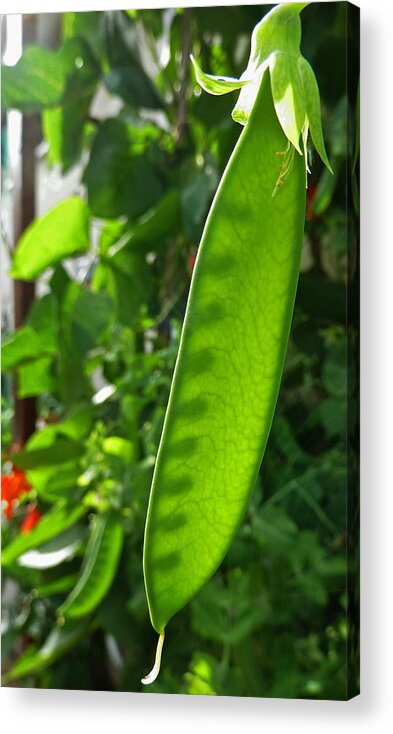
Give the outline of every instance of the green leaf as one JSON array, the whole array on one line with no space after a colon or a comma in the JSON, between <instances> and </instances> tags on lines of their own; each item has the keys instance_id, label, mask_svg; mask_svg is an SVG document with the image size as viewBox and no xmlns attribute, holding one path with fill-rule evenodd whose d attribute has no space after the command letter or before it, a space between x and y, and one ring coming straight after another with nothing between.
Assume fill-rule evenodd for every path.
<instances>
[{"instance_id":1,"label":"green leaf","mask_svg":"<svg viewBox=\"0 0 393 734\"><path fill-rule=\"evenodd\" d=\"M133 462L135 454L135 448L132 442L119 436L110 436L105 438L102 444L102 448L105 454L121 459L125 465L129 465Z\"/></svg>"},{"instance_id":2,"label":"green leaf","mask_svg":"<svg viewBox=\"0 0 393 734\"><path fill-rule=\"evenodd\" d=\"M46 467L61 464L70 460L79 458L83 454L84 450L83 446L76 442L60 437L49 447L23 450L13 455L13 460L16 465L23 469L32 469L43 466Z\"/></svg>"},{"instance_id":3,"label":"green leaf","mask_svg":"<svg viewBox=\"0 0 393 734\"><path fill-rule=\"evenodd\" d=\"M29 326L24 326L19 329L9 337L5 341L2 345L2 370L5 372L15 367L21 363L37 359L37 355L42 356L40 336Z\"/></svg>"},{"instance_id":4,"label":"green leaf","mask_svg":"<svg viewBox=\"0 0 393 734\"><path fill-rule=\"evenodd\" d=\"M114 314L114 304L105 293L93 293L86 287L81 285L74 281L70 281L64 288L60 304L59 323L59 340L60 348L58 388L61 398L65 405L71 406L91 399L92 390L86 368L86 359L89 351L100 345L113 320ZM77 372L78 380L74 379Z\"/></svg>"},{"instance_id":5,"label":"green leaf","mask_svg":"<svg viewBox=\"0 0 393 734\"><path fill-rule=\"evenodd\" d=\"M65 530L78 521L85 511L84 506L79 506L71 508L64 504L60 504L44 515L36 526L27 535L20 535L12 541L2 550L2 566L8 566L29 550L36 548Z\"/></svg>"},{"instance_id":6,"label":"green leaf","mask_svg":"<svg viewBox=\"0 0 393 734\"><path fill-rule=\"evenodd\" d=\"M311 414L308 421L309 425L317 425L319 421L325 430L326 434L329 438L336 436L343 436L347 426L347 409L346 402L341 398L330 397L321 402Z\"/></svg>"},{"instance_id":7,"label":"green leaf","mask_svg":"<svg viewBox=\"0 0 393 734\"><path fill-rule=\"evenodd\" d=\"M330 394L343 400L348 392L349 385L353 384L349 379L349 370L353 367L348 361L347 345L346 341L342 339L330 347L326 360L323 365L322 376L323 385Z\"/></svg>"},{"instance_id":8,"label":"green leaf","mask_svg":"<svg viewBox=\"0 0 393 734\"><path fill-rule=\"evenodd\" d=\"M58 352L57 333L57 316L56 301L51 294L48 294L34 302L24 325L4 341L2 348L2 370L6 371L27 363L36 362L49 355L53 356Z\"/></svg>"},{"instance_id":9,"label":"green leaf","mask_svg":"<svg viewBox=\"0 0 393 734\"><path fill-rule=\"evenodd\" d=\"M217 695L217 691L214 685L214 668L217 662L212 656L205 653L195 653L192 658L189 671L185 675L185 679L187 686L187 693L191 695L210 695L215 696Z\"/></svg>"},{"instance_id":10,"label":"green leaf","mask_svg":"<svg viewBox=\"0 0 393 734\"><path fill-rule=\"evenodd\" d=\"M123 220L109 220L105 225L102 230L99 242L99 249L103 260L110 259L123 249L138 246L138 253L147 253L153 250L161 252L165 250L168 235L175 236L178 230L179 218L181 214L179 189L169 189L155 205L144 214L130 227L130 223L125 224Z\"/></svg>"},{"instance_id":11,"label":"green leaf","mask_svg":"<svg viewBox=\"0 0 393 734\"><path fill-rule=\"evenodd\" d=\"M220 579L214 579L202 590L192 604L192 621L195 631L204 639L210 639L216 642L236 645L261 626L268 617L269 609L265 599L259 598L252 594L251 584L252 580L250 575L242 575L241 569L232 569L226 587Z\"/></svg>"},{"instance_id":12,"label":"green leaf","mask_svg":"<svg viewBox=\"0 0 393 734\"><path fill-rule=\"evenodd\" d=\"M33 468L27 469L27 476L35 491L40 498L51 503L55 503L61 499L72 501L73 496L79 496L75 491L81 471L78 460L77 462L74 456L71 460L65 461L59 457L60 461L52 466L43 466L42 464Z\"/></svg>"},{"instance_id":13,"label":"green leaf","mask_svg":"<svg viewBox=\"0 0 393 734\"><path fill-rule=\"evenodd\" d=\"M94 215L101 218L114 218L124 215L134 219L140 216L157 202L162 195L163 187L161 176L156 166L151 162L148 152L138 154L133 148L135 134L133 128L120 120L111 119L104 122L100 127L93 143L89 162L84 172L83 179L87 187L89 206Z\"/></svg>"},{"instance_id":14,"label":"green leaf","mask_svg":"<svg viewBox=\"0 0 393 734\"><path fill-rule=\"evenodd\" d=\"M105 256L111 246L123 241L125 236L128 241L129 233L126 223L123 218L116 220L107 220L101 230L98 244L100 255Z\"/></svg>"},{"instance_id":15,"label":"green leaf","mask_svg":"<svg viewBox=\"0 0 393 734\"><path fill-rule=\"evenodd\" d=\"M204 217L206 213L208 205L217 186L216 175L208 175L203 171L195 174L188 185L184 187L181 193L181 210L184 229L186 234L192 241L196 241L199 237L202 230Z\"/></svg>"},{"instance_id":16,"label":"green leaf","mask_svg":"<svg viewBox=\"0 0 393 734\"><path fill-rule=\"evenodd\" d=\"M26 320L26 324L33 328L40 338L41 350L51 353L56 352L58 348L57 337L57 302L55 297L51 293L47 293L34 301L29 312Z\"/></svg>"},{"instance_id":17,"label":"green leaf","mask_svg":"<svg viewBox=\"0 0 393 734\"><path fill-rule=\"evenodd\" d=\"M2 71L2 109L16 108L27 114L37 113L47 108L55 107L61 104L75 102L91 95L99 78L100 70L88 44L83 38L73 38L66 42L56 53L37 46L29 46L15 66L11 67L3 66Z\"/></svg>"},{"instance_id":18,"label":"green leaf","mask_svg":"<svg viewBox=\"0 0 393 734\"><path fill-rule=\"evenodd\" d=\"M85 125L87 121L91 101L91 97L86 97L81 100L72 104L45 110L42 118L44 137L49 146L47 157L49 165L61 164L62 172L65 173L74 165L79 161L83 145Z\"/></svg>"},{"instance_id":19,"label":"green leaf","mask_svg":"<svg viewBox=\"0 0 393 734\"><path fill-rule=\"evenodd\" d=\"M132 232L131 238L133 243L145 244L145 252L153 249L157 251L165 251L166 239L169 235L174 235L178 231L180 212L180 195L178 189L169 189L162 197L159 201L136 222Z\"/></svg>"},{"instance_id":20,"label":"green leaf","mask_svg":"<svg viewBox=\"0 0 393 734\"><path fill-rule=\"evenodd\" d=\"M130 107L153 109L161 109L163 104L150 81L141 68L124 67L112 69L106 76L104 81L106 86L111 93L122 98Z\"/></svg>"},{"instance_id":21,"label":"green leaf","mask_svg":"<svg viewBox=\"0 0 393 734\"><path fill-rule=\"evenodd\" d=\"M90 433L93 423L94 412L91 405L79 405L74 407L55 425L47 427L40 432L41 446L44 430L47 436L50 435L57 436L55 435L65 436L71 440L76 441L82 441L87 438ZM34 440L31 438L28 445L31 446ZM37 445L37 440L34 444Z\"/></svg>"},{"instance_id":22,"label":"green leaf","mask_svg":"<svg viewBox=\"0 0 393 734\"><path fill-rule=\"evenodd\" d=\"M293 548L297 539L297 528L294 522L282 509L272 506L267 505L253 518L252 527L252 535L261 549L266 559L275 556L282 557L286 557L289 548Z\"/></svg>"},{"instance_id":23,"label":"green leaf","mask_svg":"<svg viewBox=\"0 0 393 734\"><path fill-rule=\"evenodd\" d=\"M138 39L136 24L122 11L108 11L103 14L103 25L105 45L111 69L105 78L105 83L110 92L121 97L131 107L142 107L148 109L161 109L163 104L155 86L143 67L140 49L141 45Z\"/></svg>"},{"instance_id":24,"label":"green leaf","mask_svg":"<svg viewBox=\"0 0 393 734\"><path fill-rule=\"evenodd\" d=\"M45 448L52 448L59 438L66 438L71 441L76 442L80 442L87 438L92 428L93 416L93 408L89 405L73 407L58 423L48 425L34 433L28 440L23 451L27 452ZM13 454L13 461L17 455Z\"/></svg>"},{"instance_id":25,"label":"green leaf","mask_svg":"<svg viewBox=\"0 0 393 734\"><path fill-rule=\"evenodd\" d=\"M78 460L84 453L83 443L91 431L93 419L93 408L89 406L79 406L69 411L61 421L37 431L28 439L23 450L11 456L16 465L26 469L28 473L28 478L38 495L53 502L63 496L67 498L77 485L77 481L80 471Z\"/></svg>"},{"instance_id":26,"label":"green leaf","mask_svg":"<svg viewBox=\"0 0 393 734\"><path fill-rule=\"evenodd\" d=\"M71 281L70 277L65 269L63 264L60 263L55 266L54 271L49 281L51 292L55 299L57 308L60 301L61 301L66 290Z\"/></svg>"},{"instance_id":27,"label":"green leaf","mask_svg":"<svg viewBox=\"0 0 393 734\"><path fill-rule=\"evenodd\" d=\"M319 180L314 200L313 200L311 209L313 213L320 215L324 213L329 207L332 201L338 180L338 176L340 169L339 163L333 160L336 175L333 177L327 169L324 169Z\"/></svg>"},{"instance_id":28,"label":"green leaf","mask_svg":"<svg viewBox=\"0 0 393 734\"><path fill-rule=\"evenodd\" d=\"M153 291L152 269L147 262L144 251L140 252L138 247L134 247L131 238L126 246L122 246L114 255L105 257L97 267L92 282L92 288L100 293L106 292L114 303L116 307L117 321L126 326L136 326L139 321L141 305L148 303Z\"/></svg>"},{"instance_id":29,"label":"green leaf","mask_svg":"<svg viewBox=\"0 0 393 734\"><path fill-rule=\"evenodd\" d=\"M49 357L43 357L29 363L21 365L18 370L17 394L19 398L23 398L35 396L51 392L54 388L55 384L55 380L52 368L53 362L53 356Z\"/></svg>"},{"instance_id":30,"label":"green leaf","mask_svg":"<svg viewBox=\"0 0 393 734\"><path fill-rule=\"evenodd\" d=\"M24 232L17 245L14 255L10 275L14 278L25 280L31 280L37 278L45 269L54 265L64 258L85 252L89 249L89 213L86 203L76 196L72 196L54 207L42 217L34 220L30 226Z\"/></svg>"},{"instance_id":31,"label":"green leaf","mask_svg":"<svg viewBox=\"0 0 393 734\"><path fill-rule=\"evenodd\" d=\"M115 576L121 552L123 541L123 529L121 523L114 517L101 515L96 518L87 547L80 576L74 588L63 604L58 608L58 614L73 619L83 617L91 613L102 600L108 591Z\"/></svg>"},{"instance_id":32,"label":"green leaf","mask_svg":"<svg viewBox=\"0 0 393 734\"><path fill-rule=\"evenodd\" d=\"M12 668L3 678L3 683L7 683L26 676L38 673L50 666L78 643L83 636L87 634L88 624L84 622L76 624L70 624L60 627L58 626L53 629L40 649L35 646L30 646L26 650L19 658Z\"/></svg>"},{"instance_id":33,"label":"green leaf","mask_svg":"<svg viewBox=\"0 0 393 734\"><path fill-rule=\"evenodd\" d=\"M94 49L96 58L102 58L103 52L101 37L102 11L96 11L84 12L78 11L76 12L66 12L62 13L62 34L65 41L78 37L84 38L89 44L91 49Z\"/></svg>"},{"instance_id":34,"label":"green leaf","mask_svg":"<svg viewBox=\"0 0 393 734\"><path fill-rule=\"evenodd\" d=\"M90 350L97 347L106 330L110 325L113 318L113 303L104 293L95 293L75 282L71 282L64 295L61 305L61 332L64 346L70 354L74 355L80 360Z\"/></svg>"}]
</instances>

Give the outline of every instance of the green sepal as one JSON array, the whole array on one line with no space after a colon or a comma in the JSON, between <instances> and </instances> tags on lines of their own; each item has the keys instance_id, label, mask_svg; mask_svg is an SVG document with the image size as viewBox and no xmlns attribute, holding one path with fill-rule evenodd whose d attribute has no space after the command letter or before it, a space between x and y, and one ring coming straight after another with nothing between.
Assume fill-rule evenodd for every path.
<instances>
[{"instance_id":1,"label":"green sepal","mask_svg":"<svg viewBox=\"0 0 393 734\"><path fill-rule=\"evenodd\" d=\"M333 173L325 148L322 128L320 99L317 81L309 63L302 55L300 49L301 33L300 12L310 3L289 3L277 6L266 15L254 29L252 36L250 58L246 69L238 80L230 77L217 77L203 73L192 58L198 83L208 92L215 95L228 93L240 89L240 94L232 114L233 119L243 125L247 123L266 70L269 69L274 107L281 126L287 138L300 155L307 154L307 139L310 134L316 150L329 171Z\"/></svg>"},{"instance_id":2,"label":"green sepal","mask_svg":"<svg viewBox=\"0 0 393 734\"><path fill-rule=\"evenodd\" d=\"M229 93L237 90L248 84L248 80L242 80L242 81L232 77L220 76L216 76L204 73L200 68L192 54L190 56L195 72L196 79L199 85L207 92L217 96Z\"/></svg>"},{"instance_id":3,"label":"green sepal","mask_svg":"<svg viewBox=\"0 0 393 734\"><path fill-rule=\"evenodd\" d=\"M321 112L319 91L317 81L314 73L309 63L305 58L301 56L298 61L304 90L307 101L307 118L310 130L311 137L315 148L326 167L333 175L333 171L329 162L325 147L321 119Z\"/></svg>"}]
</instances>

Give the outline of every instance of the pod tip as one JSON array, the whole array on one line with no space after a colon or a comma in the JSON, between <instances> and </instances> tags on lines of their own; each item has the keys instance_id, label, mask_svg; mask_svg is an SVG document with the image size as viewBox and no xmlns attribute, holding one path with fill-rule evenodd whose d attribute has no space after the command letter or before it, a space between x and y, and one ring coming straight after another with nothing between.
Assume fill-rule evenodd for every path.
<instances>
[{"instance_id":1,"label":"pod tip","mask_svg":"<svg viewBox=\"0 0 393 734\"><path fill-rule=\"evenodd\" d=\"M158 676L160 670L162 650L164 642L165 636L165 631L159 635L158 643L157 644L155 660L153 668L147 676L141 679L142 684L148 685L154 682Z\"/></svg>"}]
</instances>

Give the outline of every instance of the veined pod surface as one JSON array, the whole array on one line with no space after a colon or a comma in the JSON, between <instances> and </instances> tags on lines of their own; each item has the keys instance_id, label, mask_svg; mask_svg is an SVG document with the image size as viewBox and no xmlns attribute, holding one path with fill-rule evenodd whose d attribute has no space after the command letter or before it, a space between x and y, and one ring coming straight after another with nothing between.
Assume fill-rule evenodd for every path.
<instances>
[{"instance_id":1,"label":"veined pod surface","mask_svg":"<svg viewBox=\"0 0 393 734\"><path fill-rule=\"evenodd\" d=\"M265 76L250 119L243 131L225 172L208 218L197 258L163 432L155 469L146 529L144 563L146 584L153 625L160 634L172 615L188 601L213 573L222 559L242 518L258 472L273 417L285 356L297 283L303 235L306 187L304 158L296 154L290 174L276 196L272 196L282 162L277 152L285 151L287 141L275 114L268 76Z\"/></svg>"},{"instance_id":2,"label":"veined pod surface","mask_svg":"<svg viewBox=\"0 0 393 734\"><path fill-rule=\"evenodd\" d=\"M284 131L290 118L279 119L273 72L276 59L271 58L258 78L258 85L246 97L247 121L221 180L207 220L194 270L180 344L152 485L145 532L144 559L145 583L152 625L160 635L155 668L143 682L151 683L158 671L165 627L172 616L192 598L214 573L225 555L242 520L261 464L274 414L285 358L298 279L304 227L306 187L306 155L302 155L310 126L305 107L302 119L298 117L292 125L299 125L297 152ZM209 78L200 72L199 82L214 93L238 88L246 89L242 82ZM279 6L276 10L280 22L288 20ZM301 32L295 26L295 45L299 46ZM303 4L292 13L300 28L299 13ZM281 103L280 114L285 116L287 108ZM283 36L289 37L286 24Z\"/></svg>"}]
</instances>

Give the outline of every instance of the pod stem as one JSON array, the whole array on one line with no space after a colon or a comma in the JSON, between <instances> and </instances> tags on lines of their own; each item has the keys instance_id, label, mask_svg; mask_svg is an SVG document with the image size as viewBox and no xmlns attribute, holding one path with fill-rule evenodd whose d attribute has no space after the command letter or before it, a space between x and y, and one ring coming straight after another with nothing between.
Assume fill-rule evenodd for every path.
<instances>
[{"instance_id":1,"label":"pod stem","mask_svg":"<svg viewBox=\"0 0 393 734\"><path fill-rule=\"evenodd\" d=\"M156 679L158 675L160 670L162 650L164 642L165 636L165 631L159 635L158 643L157 644L155 660L154 665L150 673L145 677L141 679L142 684L147 685L153 683Z\"/></svg>"}]
</instances>

